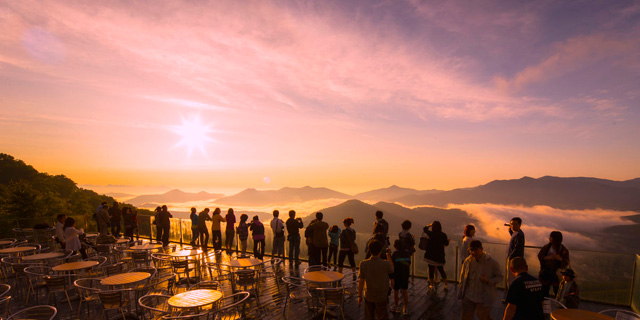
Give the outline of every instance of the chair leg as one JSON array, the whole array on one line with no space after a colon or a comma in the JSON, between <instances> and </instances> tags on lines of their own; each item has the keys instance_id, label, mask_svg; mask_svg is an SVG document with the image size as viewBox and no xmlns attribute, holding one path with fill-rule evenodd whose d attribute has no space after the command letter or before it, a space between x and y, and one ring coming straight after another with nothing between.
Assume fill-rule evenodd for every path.
<instances>
[{"instance_id":1,"label":"chair leg","mask_svg":"<svg viewBox=\"0 0 640 320\"><path fill-rule=\"evenodd\" d=\"M68 295L67 291L64 291L66 297L70 308L70 311L73 311L72 305L70 301L70 299Z\"/></svg>"}]
</instances>

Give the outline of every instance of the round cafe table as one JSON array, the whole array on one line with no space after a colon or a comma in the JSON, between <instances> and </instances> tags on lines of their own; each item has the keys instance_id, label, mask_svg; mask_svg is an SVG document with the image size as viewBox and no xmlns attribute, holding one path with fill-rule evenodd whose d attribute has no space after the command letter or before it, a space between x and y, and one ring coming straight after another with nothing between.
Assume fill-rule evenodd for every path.
<instances>
[{"instance_id":1,"label":"round cafe table","mask_svg":"<svg viewBox=\"0 0 640 320\"><path fill-rule=\"evenodd\" d=\"M144 272L130 272L128 273L124 273L118 274L104 278L100 282L101 285L110 286L122 286L135 283L146 280L151 277L150 273Z\"/></svg>"},{"instance_id":2,"label":"round cafe table","mask_svg":"<svg viewBox=\"0 0 640 320\"><path fill-rule=\"evenodd\" d=\"M135 250L151 250L158 249L162 248L162 244L157 244L145 243L147 244L135 245L130 247L130 249Z\"/></svg>"},{"instance_id":3,"label":"round cafe table","mask_svg":"<svg viewBox=\"0 0 640 320\"><path fill-rule=\"evenodd\" d=\"M63 272L71 271L80 270L88 268L95 266L99 264L98 261L76 261L78 262L73 262L65 263L55 266L51 269L54 271Z\"/></svg>"},{"instance_id":4,"label":"round cafe table","mask_svg":"<svg viewBox=\"0 0 640 320\"><path fill-rule=\"evenodd\" d=\"M551 318L555 320L616 320L609 316L586 310L578 309L557 309L551 313Z\"/></svg>"},{"instance_id":5,"label":"round cafe table","mask_svg":"<svg viewBox=\"0 0 640 320\"><path fill-rule=\"evenodd\" d=\"M174 308L198 308L215 303L217 301L222 297L222 292L216 290L206 289L201 289L197 290L192 290L180 293L173 296L166 301L168 305Z\"/></svg>"},{"instance_id":6,"label":"round cafe table","mask_svg":"<svg viewBox=\"0 0 640 320\"><path fill-rule=\"evenodd\" d=\"M19 255L24 253L27 252L36 250L36 247L26 246L22 247L14 247L2 249L0 249L0 254L8 254Z\"/></svg>"},{"instance_id":7,"label":"round cafe table","mask_svg":"<svg viewBox=\"0 0 640 320\"><path fill-rule=\"evenodd\" d=\"M323 283L331 283L340 281L344 278L344 274L334 271L314 271L303 274L302 278L308 282Z\"/></svg>"},{"instance_id":8,"label":"round cafe table","mask_svg":"<svg viewBox=\"0 0 640 320\"><path fill-rule=\"evenodd\" d=\"M175 257L188 257L201 255L203 253L201 249L193 249L191 250L182 250L170 253L169 255Z\"/></svg>"},{"instance_id":9,"label":"round cafe table","mask_svg":"<svg viewBox=\"0 0 640 320\"><path fill-rule=\"evenodd\" d=\"M24 261L31 261L44 260L60 258L65 256L66 255L62 252L51 252L47 253L43 253L25 256L21 259Z\"/></svg>"},{"instance_id":10,"label":"round cafe table","mask_svg":"<svg viewBox=\"0 0 640 320\"><path fill-rule=\"evenodd\" d=\"M259 265L263 263L264 262L260 260L255 258L242 258L238 259L234 259L229 261L228 266L236 268L243 268L254 267Z\"/></svg>"}]
</instances>

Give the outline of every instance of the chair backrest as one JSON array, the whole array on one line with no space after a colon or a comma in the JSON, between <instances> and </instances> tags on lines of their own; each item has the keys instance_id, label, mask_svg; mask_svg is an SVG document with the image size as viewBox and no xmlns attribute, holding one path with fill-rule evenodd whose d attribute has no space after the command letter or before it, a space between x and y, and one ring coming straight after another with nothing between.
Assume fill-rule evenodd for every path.
<instances>
[{"instance_id":1,"label":"chair backrest","mask_svg":"<svg viewBox=\"0 0 640 320\"><path fill-rule=\"evenodd\" d=\"M51 290L54 289L66 289L68 281L69 281L69 276L44 276L43 278L47 287Z\"/></svg>"},{"instance_id":2,"label":"chair backrest","mask_svg":"<svg viewBox=\"0 0 640 320\"><path fill-rule=\"evenodd\" d=\"M613 315L614 316L616 320L640 320L640 315L631 311L623 309L608 309L598 312L601 314L609 315Z\"/></svg>"},{"instance_id":3,"label":"chair backrest","mask_svg":"<svg viewBox=\"0 0 640 320\"><path fill-rule=\"evenodd\" d=\"M118 308L116 307L124 305L123 293L127 290L109 290L107 291L101 291L97 292L99 297L100 301L105 309L114 308Z\"/></svg>"},{"instance_id":4,"label":"chair backrest","mask_svg":"<svg viewBox=\"0 0 640 320\"><path fill-rule=\"evenodd\" d=\"M108 276L118 274L123 272L125 263L123 262L118 262L113 264L104 266L103 268L103 272Z\"/></svg>"},{"instance_id":5,"label":"chair backrest","mask_svg":"<svg viewBox=\"0 0 640 320\"><path fill-rule=\"evenodd\" d=\"M28 278L30 282L37 281L41 281L42 278L50 274L52 270L50 267L42 266L30 266L23 269Z\"/></svg>"},{"instance_id":6,"label":"chair backrest","mask_svg":"<svg viewBox=\"0 0 640 320\"><path fill-rule=\"evenodd\" d=\"M163 269L167 269L171 268L171 256L165 254L159 253L152 253L151 256L155 268L160 270Z\"/></svg>"},{"instance_id":7,"label":"chair backrest","mask_svg":"<svg viewBox=\"0 0 640 320\"><path fill-rule=\"evenodd\" d=\"M54 319L57 313L57 309L55 307L46 305L38 305L40 306L35 306L24 309L15 313L8 318L8 320L28 319L37 320L50 320Z\"/></svg>"},{"instance_id":8,"label":"chair backrest","mask_svg":"<svg viewBox=\"0 0 640 320\"><path fill-rule=\"evenodd\" d=\"M154 289L157 290L165 291L172 294L173 295L174 290L176 282L176 279L177 275L173 273L158 278L154 281L152 283Z\"/></svg>"},{"instance_id":9,"label":"chair backrest","mask_svg":"<svg viewBox=\"0 0 640 320\"><path fill-rule=\"evenodd\" d=\"M342 304L344 297L344 288L342 287L337 287L335 288L319 288L315 289L322 293L322 298L324 302L325 300L325 304Z\"/></svg>"},{"instance_id":10,"label":"chair backrest","mask_svg":"<svg viewBox=\"0 0 640 320\"><path fill-rule=\"evenodd\" d=\"M242 310L244 306L250 295L250 292L242 291L223 298L222 297L221 307L215 311L215 319L220 320L233 320L242 318Z\"/></svg>"},{"instance_id":11,"label":"chair backrest","mask_svg":"<svg viewBox=\"0 0 640 320\"><path fill-rule=\"evenodd\" d=\"M566 306L559 301L551 298L545 297L543 303L543 312L546 314L550 314L555 310L560 308L562 309L566 309Z\"/></svg>"},{"instance_id":12,"label":"chair backrest","mask_svg":"<svg viewBox=\"0 0 640 320\"><path fill-rule=\"evenodd\" d=\"M149 294L143 296L138 299L138 305L144 309L145 313L148 312L153 316L147 318L155 319L160 316L169 314L169 305L167 304L167 300L172 297L169 295Z\"/></svg>"},{"instance_id":13,"label":"chair backrest","mask_svg":"<svg viewBox=\"0 0 640 320\"><path fill-rule=\"evenodd\" d=\"M236 285L245 286L255 285L256 279L257 279L255 270L237 270L232 274L234 274L235 280Z\"/></svg>"},{"instance_id":14,"label":"chair backrest","mask_svg":"<svg viewBox=\"0 0 640 320\"><path fill-rule=\"evenodd\" d=\"M188 290L205 289L218 290L222 291L221 284L217 281L202 281L195 284L188 288Z\"/></svg>"},{"instance_id":15,"label":"chair backrest","mask_svg":"<svg viewBox=\"0 0 640 320\"><path fill-rule=\"evenodd\" d=\"M288 276L286 276L281 278L284 283L288 293L290 293L294 291L303 289L306 290L307 288L306 284L304 280L300 278Z\"/></svg>"},{"instance_id":16,"label":"chair backrest","mask_svg":"<svg viewBox=\"0 0 640 320\"><path fill-rule=\"evenodd\" d=\"M82 278L74 281L74 286L83 291L96 292L101 291L106 289L107 287L101 284L100 281L103 279L99 278Z\"/></svg>"},{"instance_id":17,"label":"chair backrest","mask_svg":"<svg viewBox=\"0 0 640 320\"><path fill-rule=\"evenodd\" d=\"M106 262L107 261L107 257L101 256L93 256L95 257L90 257L86 260L91 261L97 261L99 264L94 267L95 268L97 269L102 267Z\"/></svg>"},{"instance_id":18,"label":"chair backrest","mask_svg":"<svg viewBox=\"0 0 640 320\"><path fill-rule=\"evenodd\" d=\"M12 298L11 296L7 295L5 296L0 297L0 318L5 319L8 317L10 308L10 302Z\"/></svg>"},{"instance_id":19,"label":"chair backrest","mask_svg":"<svg viewBox=\"0 0 640 320\"><path fill-rule=\"evenodd\" d=\"M305 273L316 271L326 271L330 270L329 268L321 265L313 265L315 266L310 266L304 270L304 274Z\"/></svg>"}]
</instances>

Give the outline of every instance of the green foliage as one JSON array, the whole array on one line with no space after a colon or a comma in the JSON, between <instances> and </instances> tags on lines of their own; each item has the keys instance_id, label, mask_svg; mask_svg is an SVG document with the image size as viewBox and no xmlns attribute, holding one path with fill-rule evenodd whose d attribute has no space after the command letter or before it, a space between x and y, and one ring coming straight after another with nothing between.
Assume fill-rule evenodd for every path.
<instances>
[{"instance_id":1,"label":"green foliage","mask_svg":"<svg viewBox=\"0 0 640 320\"><path fill-rule=\"evenodd\" d=\"M63 175L54 176L44 173L40 173L31 166L9 155L0 153L0 218L39 218L41 222L50 222L57 214L76 215L85 215L92 216L97 206L104 201L111 203L115 199L104 195L100 195L91 190L82 189L77 187L75 182Z\"/></svg>"}]
</instances>

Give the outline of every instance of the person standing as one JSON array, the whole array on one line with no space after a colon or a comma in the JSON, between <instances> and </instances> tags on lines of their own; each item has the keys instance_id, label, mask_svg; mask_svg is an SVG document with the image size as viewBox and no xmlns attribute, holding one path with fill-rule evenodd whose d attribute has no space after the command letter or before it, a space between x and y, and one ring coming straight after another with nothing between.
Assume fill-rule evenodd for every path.
<instances>
[{"instance_id":1,"label":"person standing","mask_svg":"<svg viewBox=\"0 0 640 320\"><path fill-rule=\"evenodd\" d=\"M429 277L429 290L433 290L437 289L435 278L435 268L439 271L445 290L448 287L446 274L444 270L444 264L446 263L444 247L449 245L450 241L445 233L442 232L442 227L440 221L433 221L433 223L424 227L423 232L427 235L428 239L427 248L424 255L424 261L428 263ZM433 230L429 230L430 227Z\"/></svg>"},{"instance_id":2,"label":"person standing","mask_svg":"<svg viewBox=\"0 0 640 320\"><path fill-rule=\"evenodd\" d=\"M322 265L327 266L327 256L328 246L327 230L329 227L327 223L323 221L323 212L316 212L316 222L311 224L308 228L310 228L312 245L314 249L313 252L313 259L315 265Z\"/></svg>"},{"instance_id":3,"label":"person standing","mask_svg":"<svg viewBox=\"0 0 640 320\"><path fill-rule=\"evenodd\" d=\"M382 228L382 233L385 238L386 243L386 247L390 247L390 243L388 235L389 226L388 222L384 219L383 218L383 212L378 210L375 214L376 220L374 223L374 226L372 234L376 234L377 227L379 225L381 225L383 229Z\"/></svg>"},{"instance_id":4,"label":"person standing","mask_svg":"<svg viewBox=\"0 0 640 320\"><path fill-rule=\"evenodd\" d=\"M469 248L470 242L474 240L475 231L475 227L472 225L466 225L463 231L463 237L461 246L460 251L460 261L463 262L470 254Z\"/></svg>"},{"instance_id":5,"label":"person standing","mask_svg":"<svg viewBox=\"0 0 640 320\"><path fill-rule=\"evenodd\" d=\"M208 229L206 225L206 221L212 219L209 215L209 208L205 208L202 212L199 213L198 218L198 227L200 242L201 247L204 252L208 251L208 246L209 234Z\"/></svg>"},{"instance_id":6,"label":"person standing","mask_svg":"<svg viewBox=\"0 0 640 320\"><path fill-rule=\"evenodd\" d=\"M199 232L198 217L197 211L195 207L191 207L190 219L191 221L192 239L190 243L191 246L194 247L198 245Z\"/></svg>"},{"instance_id":7,"label":"person standing","mask_svg":"<svg viewBox=\"0 0 640 320\"><path fill-rule=\"evenodd\" d=\"M561 231L551 231L549 239L549 243L542 247L538 254L538 258L540 265L539 279L542 284L542 289L545 296L549 296L549 290L552 285L555 297L557 295L560 283L560 280L557 274L559 269L565 269L569 264L569 250L562 244L563 238Z\"/></svg>"},{"instance_id":8,"label":"person standing","mask_svg":"<svg viewBox=\"0 0 640 320\"><path fill-rule=\"evenodd\" d=\"M98 219L98 215L102 208L107 205L107 202L102 202L101 204L97 206L95 213L93 215L93 219L96 221L97 225L99 231L100 229L100 224Z\"/></svg>"},{"instance_id":9,"label":"person standing","mask_svg":"<svg viewBox=\"0 0 640 320\"><path fill-rule=\"evenodd\" d=\"M233 249L235 234L235 227L236 219L233 208L229 208L227 213L225 217L226 222L225 235L225 246L230 253Z\"/></svg>"},{"instance_id":10,"label":"person standing","mask_svg":"<svg viewBox=\"0 0 640 320\"><path fill-rule=\"evenodd\" d=\"M415 241L414 236L410 233L409 229L410 230L412 226L412 224L410 220L404 220L401 225L402 230L398 235L398 239L401 239L403 247L412 255L415 253Z\"/></svg>"},{"instance_id":11,"label":"person standing","mask_svg":"<svg viewBox=\"0 0 640 320\"><path fill-rule=\"evenodd\" d=\"M506 287L508 287L515 278L509 270L510 261L517 257L524 257L525 236L521 229L522 219L518 217L511 218L509 225L509 232L511 237L508 248L506 265L507 267L507 280Z\"/></svg>"},{"instance_id":12,"label":"person standing","mask_svg":"<svg viewBox=\"0 0 640 320\"><path fill-rule=\"evenodd\" d=\"M241 254L246 254L248 235L248 224L245 222L248 220L248 216L246 214L242 214L240 217L240 221L239 223L236 231L238 235Z\"/></svg>"},{"instance_id":13,"label":"person standing","mask_svg":"<svg viewBox=\"0 0 640 320\"><path fill-rule=\"evenodd\" d=\"M133 234L135 226L135 217L130 207L123 207L122 210L122 216L124 227L124 236L128 238L130 242L133 242Z\"/></svg>"},{"instance_id":14,"label":"person standing","mask_svg":"<svg viewBox=\"0 0 640 320\"><path fill-rule=\"evenodd\" d=\"M110 222L112 235L117 238L121 237L120 236L121 226L121 220L122 212L120 208L118 203L114 201L112 206L108 211L111 220Z\"/></svg>"},{"instance_id":15,"label":"person standing","mask_svg":"<svg viewBox=\"0 0 640 320\"><path fill-rule=\"evenodd\" d=\"M408 250L407 246L403 245L403 240L400 238L394 241L394 246L395 250L391 256L394 266L393 280L394 298L394 304L391 310L394 313L399 313L399 293L402 292L403 304L402 315L409 315L408 308L408 294L407 294L410 272L411 258L412 254Z\"/></svg>"},{"instance_id":16,"label":"person standing","mask_svg":"<svg viewBox=\"0 0 640 320\"><path fill-rule=\"evenodd\" d=\"M361 305L364 297L365 305L365 319L369 320L380 319L389 319L388 311L387 307L389 303L388 297L390 286L389 274L394 273L394 268L390 253L390 249L386 251L386 261L379 258L382 252L383 244L379 241L375 240L368 243L368 251L372 253L371 258L361 261L359 268L358 283L358 304Z\"/></svg>"},{"instance_id":17,"label":"person standing","mask_svg":"<svg viewBox=\"0 0 640 320\"><path fill-rule=\"evenodd\" d=\"M222 245L221 230L221 222L226 222L225 218L221 216L221 212L220 208L215 208L211 218L212 224L211 230L212 238L212 243L215 250L221 250Z\"/></svg>"},{"instance_id":18,"label":"person standing","mask_svg":"<svg viewBox=\"0 0 640 320\"><path fill-rule=\"evenodd\" d=\"M474 320L474 313L480 320L491 320L491 309L497 294L497 284L504 279L499 263L483 250L482 243L478 240L474 240L469 243L468 252L471 254L465 258L462 265L460 279L460 287L458 293L458 299L462 301L462 320Z\"/></svg>"},{"instance_id":19,"label":"person standing","mask_svg":"<svg viewBox=\"0 0 640 320\"><path fill-rule=\"evenodd\" d=\"M163 205L159 216L161 229L162 229L162 235L161 240L162 238L163 247L167 247L169 244L170 231L171 223L170 225L170 220L173 216L172 215L168 210L167 206Z\"/></svg>"},{"instance_id":20,"label":"person standing","mask_svg":"<svg viewBox=\"0 0 640 320\"><path fill-rule=\"evenodd\" d=\"M162 210L162 209L159 205L155 210L154 218L153 223L156 227L156 241L161 244L162 238L163 229L160 223L160 218Z\"/></svg>"},{"instance_id":21,"label":"person standing","mask_svg":"<svg viewBox=\"0 0 640 320\"><path fill-rule=\"evenodd\" d=\"M351 268L355 270L355 261L354 254L358 253L353 250L358 248L355 246L356 234L355 230L351 227L354 222L354 218L348 217L343 220L343 224L345 228L340 235L340 249L338 261L339 272L342 272L343 264L346 256L348 257Z\"/></svg>"},{"instance_id":22,"label":"person standing","mask_svg":"<svg viewBox=\"0 0 640 320\"><path fill-rule=\"evenodd\" d=\"M288 232L289 250L289 266L292 267L295 260L296 267L300 265L299 259L300 247L300 229L303 228L303 223L301 218L296 218L296 212L293 210L289 210L289 218L286 222L287 232Z\"/></svg>"},{"instance_id":23,"label":"person standing","mask_svg":"<svg viewBox=\"0 0 640 320\"><path fill-rule=\"evenodd\" d=\"M109 234L110 219L108 211L108 206L105 202L105 204L103 204L97 216L98 219L99 233L101 236L105 236Z\"/></svg>"},{"instance_id":24,"label":"person standing","mask_svg":"<svg viewBox=\"0 0 640 320\"><path fill-rule=\"evenodd\" d=\"M284 262L284 253L285 231L285 226L283 220L279 219L279 211L274 209L273 214L273 218L270 223L270 226L272 230L273 236L272 257L276 257L280 256Z\"/></svg>"},{"instance_id":25,"label":"person standing","mask_svg":"<svg viewBox=\"0 0 640 320\"><path fill-rule=\"evenodd\" d=\"M252 235L254 243L253 250L254 256L258 259L263 260L265 249L265 241L264 226L259 220L259 218L256 214L249 226L249 228L252 232Z\"/></svg>"},{"instance_id":26,"label":"person standing","mask_svg":"<svg viewBox=\"0 0 640 320\"><path fill-rule=\"evenodd\" d=\"M340 228L336 225L333 225L329 231L328 235L330 239L328 256L327 260L329 265L332 265L334 270L337 268L337 259L338 253L339 239L341 232ZM333 256L333 263L331 263L331 259Z\"/></svg>"},{"instance_id":27,"label":"person standing","mask_svg":"<svg viewBox=\"0 0 640 320\"><path fill-rule=\"evenodd\" d=\"M515 275L515 279L508 288L507 295L505 299L507 306L504 313L503 320L519 320L523 319L530 320L544 320L543 305L544 295L542 291L542 285L538 279L528 274L528 266L525 259L521 257L515 257L510 260L509 269Z\"/></svg>"},{"instance_id":28,"label":"person standing","mask_svg":"<svg viewBox=\"0 0 640 320\"><path fill-rule=\"evenodd\" d=\"M561 272L563 280L560 285L559 290L555 298L557 300L564 304L567 308L574 309L578 309L580 300L579 295L579 289L575 279L576 276L574 271L570 267Z\"/></svg>"}]
</instances>

